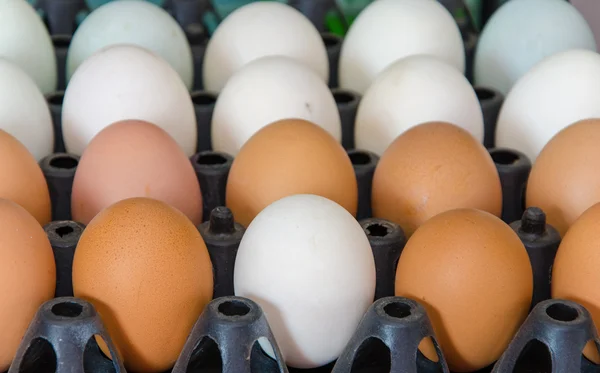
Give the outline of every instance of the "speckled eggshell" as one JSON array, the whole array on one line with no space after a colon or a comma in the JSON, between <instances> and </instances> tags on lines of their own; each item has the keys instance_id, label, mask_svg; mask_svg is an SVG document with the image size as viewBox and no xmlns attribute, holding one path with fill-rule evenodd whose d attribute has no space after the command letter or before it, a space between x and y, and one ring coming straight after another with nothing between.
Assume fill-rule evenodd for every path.
<instances>
[{"instance_id":1,"label":"speckled eggshell","mask_svg":"<svg viewBox=\"0 0 600 373\"><path fill-rule=\"evenodd\" d=\"M39 307L45 302L53 298L56 284L56 271L53 253L50 243L44 231L35 218L20 206L11 201L0 198L0 295L2 302L0 310L0 371L6 371L14 357L22 338Z\"/></svg>"},{"instance_id":2,"label":"speckled eggshell","mask_svg":"<svg viewBox=\"0 0 600 373\"><path fill-rule=\"evenodd\" d=\"M484 134L483 117L480 104L474 89L466 78L452 66L431 56L417 55L398 60L381 73L369 88L360 102L356 116L355 129L356 148L371 151L379 155L383 153L396 137L413 126L421 123L433 121L444 121L456 124L465 129L482 143Z\"/></svg>"},{"instance_id":3,"label":"speckled eggshell","mask_svg":"<svg viewBox=\"0 0 600 373\"><path fill-rule=\"evenodd\" d=\"M541 208L546 214L548 223L557 229L563 236L569 228L584 211L600 201L600 176L597 171L600 167L600 119L588 119L573 124L567 127L554 136L544 148L534 163L528 181L526 192L526 203L527 207L533 206Z\"/></svg>"},{"instance_id":4,"label":"speckled eggshell","mask_svg":"<svg viewBox=\"0 0 600 373\"><path fill-rule=\"evenodd\" d=\"M132 197L149 197L163 201L179 209L197 226L202 220L202 197L199 184L191 163L183 151L167 132L155 125L145 121L129 120L115 123L102 130L90 143L80 160L73 183L71 208L73 220L86 224L103 209L116 202Z\"/></svg>"},{"instance_id":5,"label":"speckled eggshell","mask_svg":"<svg viewBox=\"0 0 600 373\"><path fill-rule=\"evenodd\" d=\"M529 312L533 289L533 275L527 251L514 231L498 218L486 212L472 209L457 209L437 215L420 227L408 241L399 259L396 276L396 295L410 298L419 302L425 307L451 371L456 372L472 372L488 366L501 356ZM428 358L433 359L437 356L432 343L422 343L421 350Z\"/></svg>"},{"instance_id":6,"label":"speckled eggshell","mask_svg":"<svg viewBox=\"0 0 600 373\"><path fill-rule=\"evenodd\" d=\"M432 217L442 212L458 208L476 208L500 216L502 208L502 193L500 181L494 162L482 144L461 128L452 124L443 122L429 122L414 127L405 132L394 141L380 159L374 175L372 194L373 216L390 220L400 225L409 236L422 224Z\"/></svg>"},{"instance_id":7,"label":"speckled eggshell","mask_svg":"<svg viewBox=\"0 0 600 373\"><path fill-rule=\"evenodd\" d=\"M320 127L310 122L298 119L289 119L276 122L265 127L255 134L243 147L234 160L227 182L226 202L238 222L247 227L257 214L274 201L293 194L316 194L330 199L341 205L353 215L356 214L358 199L357 183L352 164L347 154L337 140Z\"/></svg>"},{"instance_id":8,"label":"speckled eggshell","mask_svg":"<svg viewBox=\"0 0 600 373\"><path fill-rule=\"evenodd\" d=\"M250 298L259 304L265 313L287 365L298 368L315 368L330 363L338 357L348 343L367 309L373 302L375 287L375 266L372 252L366 235L354 217L336 203L323 197L314 195L293 195L281 199L271 204L258 215L249 226L240 244L234 271L234 286L236 295ZM264 351L273 356L270 344L259 341Z\"/></svg>"},{"instance_id":9,"label":"speckled eggshell","mask_svg":"<svg viewBox=\"0 0 600 373\"><path fill-rule=\"evenodd\" d=\"M131 198L112 205L96 216L86 228L76 248L73 266L73 286L75 296L90 301L97 309L128 370L139 372L162 372L172 367L181 351L191 329L213 294L213 273L210 258L205 244L197 229L184 214L163 202L147 198Z\"/></svg>"},{"instance_id":10,"label":"speckled eggshell","mask_svg":"<svg viewBox=\"0 0 600 373\"><path fill-rule=\"evenodd\" d=\"M574 223L563 238L556 255L552 270L552 298L573 300L584 306L590 313L595 324L600 326L600 289L597 285L600 281L600 273L598 269L600 265L600 231L597 226L600 221L600 204L595 204L584 212ZM600 364L600 356L594 344L590 341L583 351L585 356L597 364Z\"/></svg>"},{"instance_id":11,"label":"speckled eggshell","mask_svg":"<svg viewBox=\"0 0 600 373\"><path fill-rule=\"evenodd\" d=\"M26 209L42 226L51 221L51 204L48 187L42 171L32 154L15 138L3 130L0 130L0 197L14 201Z\"/></svg>"},{"instance_id":12,"label":"speckled eggshell","mask_svg":"<svg viewBox=\"0 0 600 373\"><path fill-rule=\"evenodd\" d=\"M211 126L212 146L214 150L221 151L235 156L246 141L261 128L273 122L284 119L293 118L308 120L320 126L333 135L336 140L341 141L341 120L334 97L327 85L314 71L300 62L286 56L266 56L248 63L231 77L218 97L215 106Z\"/></svg>"}]
</instances>

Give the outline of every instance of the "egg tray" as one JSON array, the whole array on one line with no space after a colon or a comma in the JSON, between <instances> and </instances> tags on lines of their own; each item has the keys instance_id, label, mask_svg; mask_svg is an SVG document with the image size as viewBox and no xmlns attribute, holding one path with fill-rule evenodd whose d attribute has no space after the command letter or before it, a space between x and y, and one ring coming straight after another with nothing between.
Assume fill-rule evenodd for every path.
<instances>
[{"instance_id":1,"label":"egg tray","mask_svg":"<svg viewBox=\"0 0 600 373\"><path fill-rule=\"evenodd\" d=\"M265 354L256 342L259 337L267 338L277 352L277 345L260 307L250 300L233 296L233 265L244 227L235 223L230 210L224 207L227 176L233 159L230 155L211 150L210 124L216 97L202 90L201 67L208 35L199 23L207 2L202 0L170 0L164 5L184 27L193 51L196 78L191 96L196 110L198 133L198 152L191 160L202 190L204 223L198 227L208 247L215 275L214 298L196 324L173 372L207 373L290 372L378 373L383 372L431 373L448 372L443 355L438 349L439 362L430 361L419 352L417 346L424 337L434 337L430 322L422 306L411 300L393 297L396 265L405 243L404 233L395 223L371 217L371 184L378 158L374 153L354 149L354 121L360 98L357 94L337 88L332 88L342 121L342 142L353 164L359 188L359 203L357 216L370 242L374 255L377 276L375 300L338 362L320 368L303 370L284 367L279 352L273 360ZM55 133L55 153L40 161L51 194L53 222L44 227L53 248L57 269L56 298L41 307L25 337L10 371L15 372L125 372L112 347L113 362L105 357L92 336L99 335L111 346L110 338L92 305L80 299L72 298L71 274L74 251L85 226L70 220L71 188L79 157L65 153L61 128L61 112L66 54L75 26L76 13L85 8L83 0L39 0L37 6L43 9L53 39L59 67L59 91L47 97L53 118ZM540 372L600 372L600 368L581 356L582 343L597 338L590 316L582 306L566 301L550 299L549 273L561 237L553 228L545 224L545 214L537 208L524 209L524 190L532 163L522 154L511 149L494 149L495 124L503 98L498 92L481 87L475 87L484 114L485 134L484 145L488 148L500 175L503 194L502 219L512 226L524 243L531 259L534 275L533 311L495 368L491 366L477 372L517 373ZM330 62L330 87L336 87L337 67L342 38L323 32ZM477 35L468 25L461 25L467 57L467 77L470 77ZM324 8L300 8L320 2L309 0L294 5L318 18Z\"/></svg>"}]
</instances>

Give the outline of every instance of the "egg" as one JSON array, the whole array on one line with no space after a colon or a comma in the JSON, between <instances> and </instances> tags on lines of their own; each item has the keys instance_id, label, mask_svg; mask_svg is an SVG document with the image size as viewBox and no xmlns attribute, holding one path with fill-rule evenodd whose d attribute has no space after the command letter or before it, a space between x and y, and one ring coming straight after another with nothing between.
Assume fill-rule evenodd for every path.
<instances>
[{"instance_id":1,"label":"egg","mask_svg":"<svg viewBox=\"0 0 600 373\"><path fill-rule=\"evenodd\" d=\"M600 155L600 150L597 145L600 140L600 119L587 119L575 123L567 127L554 136L543 149L533 166L528 181L526 191L526 203L527 207L533 206L541 208L546 214L548 223L557 229L562 236L583 212L600 201L600 178L595 175L600 163L597 159Z\"/></svg>"},{"instance_id":2,"label":"egg","mask_svg":"<svg viewBox=\"0 0 600 373\"><path fill-rule=\"evenodd\" d=\"M0 58L5 58L19 66L31 77L43 94L48 94L54 92L57 86L57 62L52 42L48 30L34 8L27 2L23 0L2 0L0 4Z\"/></svg>"},{"instance_id":3,"label":"egg","mask_svg":"<svg viewBox=\"0 0 600 373\"><path fill-rule=\"evenodd\" d=\"M337 140L320 127L308 121L297 119L289 119L276 122L261 129L244 145L234 160L227 180L226 203L239 223L246 226L255 218L258 213L273 202L287 196L295 194L313 194L325 197L338 203L353 215L357 213L358 196L357 183L352 164L347 154Z\"/></svg>"},{"instance_id":4,"label":"egg","mask_svg":"<svg viewBox=\"0 0 600 373\"><path fill-rule=\"evenodd\" d=\"M122 0L109 2L90 13L76 30L69 47L66 62L66 77L68 81L79 66L89 57L99 50L111 45L122 44L131 44L146 48L165 59L179 75L188 89L192 89L194 71L193 70L193 61L191 49L183 30L171 15L161 8L150 2L131 0Z\"/></svg>"},{"instance_id":5,"label":"egg","mask_svg":"<svg viewBox=\"0 0 600 373\"><path fill-rule=\"evenodd\" d=\"M529 312L533 290L533 275L527 251L517 235L510 227L494 215L476 209L457 209L442 213L432 218L420 227L408 241L399 259L396 275L396 295L411 298L421 303L426 309L441 348L452 372L472 372L488 366L501 356ZM432 343L421 343L421 351L431 360L437 356Z\"/></svg>"},{"instance_id":6,"label":"egg","mask_svg":"<svg viewBox=\"0 0 600 373\"><path fill-rule=\"evenodd\" d=\"M334 97L324 81L313 71L301 63L285 56L267 56L249 63L231 77L217 99L212 119L211 134L213 150L224 152L235 156L246 141L260 129L270 123L283 119L294 118L308 120L324 128L339 142L341 142L341 121Z\"/></svg>"},{"instance_id":7,"label":"egg","mask_svg":"<svg viewBox=\"0 0 600 373\"><path fill-rule=\"evenodd\" d=\"M82 63L70 80L64 96L62 111L62 126L65 145L68 152L80 155L95 135L109 125L120 120L135 119L147 121L155 124L167 131L183 149L187 156L192 156L196 152L197 136L196 121L194 107L189 92L177 73L166 61L146 49L131 45L116 45L100 50Z\"/></svg>"},{"instance_id":8,"label":"egg","mask_svg":"<svg viewBox=\"0 0 600 373\"><path fill-rule=\"evenodd\" d=\"M428 122L410 129L396 139L385 152L381 158L374 173L372 189L372 207L374 216L392 221L401 226L405 233L409 236L421 225L437 214L457 208L475 208L500 216L502 208L502 190L499 176L491 157L482 144L461 128L452 124L443 122Z\"/></svg>"},{"instance_id":9,"label":"egg","mask_svg":"<svg viewBox=\"0 0 600 373\"><path fill-rule=\"evenodd\" d=\"M16 65L0 57L0 103L0 128L14 136L29 150L38 161L53 152L54 142L54 133L50 111L43 95L33 80L21 69Z\"/></svg>"},{"instance_id":10,"label":"egg","mask_svg":"<svg viewBox=\"0 0 600 373\"><path fill-rule=\"evenodd\" d=\"M121 200L133 197L149 197L168 203L181 211L196 225L202 223L202 197L199 183L191 163L181 148L163 129L151 123L137 120L128 120L115 123L102 130L89 144L79 162L73 182L71 208L73 220L87 224L103 209Z\"/></svg>"},{"instance_id":11,"label":"egg","mask_svg":"<svg viewBox=\"0 0 600 373\"><path fill-rule=\"evenodd\" d=\"M395 138L411 127L420 123L432 121L445 121L457 124L469 131L477 140L483 142L484 130L482 111L474 89L460 72L451 66L435 58L428 56L411 56L398 61L382 72L366 92L359 105L355 125L355 142L358 149L368 150L381 156Z\"/></svg>"},{"instance_id":12,"label":"egg","mask_svg":"<svg viewBox=\"0 0 600 373\"><path fill-rule=\"evenodd\" d=\"M0 129L0 198L8 199L20 205L24 208L43 226L51 221L51 202L48 187L44 176L41 169L32 154L14 137Z\"/></svg>"},{"instance_id":13,"label":"egg","mask_svg":"<svg viewBox=\"0 0 600 373\"><path fill-rule=\"evenodd\" d=\"M343 42L339 63L339 81L340 87L364 94L380 73L397 60L412 55L428 55L441 60L456 68L460 74L465 70L465 52L460 31L453 17L442 4L435 0L379 0L371 3L360 13L350 28Z\"/></svg>"},{"instance_id":14,"label":"egg","mask_svg":"<svg viewBox=\"0 0 600 373\"><path fill-rule=\"evenodd\" d=\"M147 198L138 197L120 201L105 209L93 219L84 231L76 248L73 264L73 283L74 295L92 303L100 315L127 369L138 372L161 372L172 368L195 322L213 295L213 273L210 258L205 244L197 229L184 214L163 202ZM106 354L106 346L101 346Z\"/></svg>"},{"instance_id":15,"label":"egg","mask_svg":"<svg viewBox=\"0 0 600 373\"><path fill-rule=\"evenodd\" d=\"M50 243L44 231L36 219L23 208L12 201L0 198L0 271L2 278L0 282L0 296L3 302L0 311L0 371L7 371L14 357L21 340L25 333L38 308L45 302L53 298L56 284L56 270L53 253Z\"/></svg>"},{"instance_id":16,"label":"egg","mask_svg":"<svg viewBox=\"0 0 600 373\"><path fill-rule=\"evenodd\" d=\"M299 194L282 198L265 208L250 224L240 244L234 270L234 286L236 295L246 297L258 303L264 311L287 365L298 368L312 368L324 365L336 359L349 341L367 309L373 301L375 288L375 264L367 237L356 219L341 206L326 198L314 195ZM258 340L264 351L273 356L271 346Z\"/></svg>"},{"instance_id":17,"label":"egg","mask_svg":"<svg viewBox=\"0 0 600 373\"><path fill-rule=\"evenodd\" d=\"M474 69L475 81L477 85L495 89L505 95L507 94L516 81L536 64L547 57L560 52L572 49L585 49L596 52L596 44L593 32L584 18L575 7L567 1L561 0L512 0L501 6L488 21L480 36L475 56Z\"/></svg>"},{"instance_id":18,"label":"egg","mask_svg":"<svg viewBox=\"0 0 600 373\"><path fill-rule=\"evenodd\" d=\"M574 223L563 238L556 255L552 269L551 290L553 298L575 301L585 307L590 313L595 324L600 326L600 292L596 284L600 279L598 268L600 264L600 253L598 249L600 242L600 236L597 223L600 219L600 204L595 204L584 212ZM585 356L596 364L600 364L600 355L592 340L585 348L583 352Z\"/></svg>"},{"instance_id":19,"label":"egg","mask_svg":"<svg viewBox=\"0 0 600 373\"><path fill-rule=\"evenodd\" d=\"M216 30L210 39L206 48L203 66L203 81L206 90L213 92L220 92L224 87L228 79L238 70L250 62L265 56L286 56L294 59L310 68L326 83L329 78L329 63L325 44L318 31L308 18L291 6L276 2L257 2L244 5L226 17Z\"/></svg>"},{"instance_id":20,"label":"egg","mask_svg":"<svg viewBox=\"0 0 600 373\"><path fill-rule=\"evenodd\" d=\"M505 147L520 151L534 162L542 149L551 138L562 129L579 120L600 117L600 55L595 52L587 50L571 50L553 55L540 62L519 79L507 96L502 107L498 118L495 138L497 147Z\"/></svg>"}]
</instances>

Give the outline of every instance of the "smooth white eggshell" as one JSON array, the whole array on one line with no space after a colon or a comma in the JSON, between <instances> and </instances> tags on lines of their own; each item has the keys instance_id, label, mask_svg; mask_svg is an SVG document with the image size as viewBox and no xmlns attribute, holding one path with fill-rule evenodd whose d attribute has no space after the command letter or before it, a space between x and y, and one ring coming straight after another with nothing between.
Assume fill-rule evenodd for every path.
<instances>
[{"instance_id":1,"label":"smooth white eggshell","mask_svg":"<svg viewBox=\"0 0 600 373\"><path fill-rule=\"evenodd\" d=\"M43 95L31 77L15 64L0 57L0 128L17 138L33 155L38 161L53 152L54 140L54 131L50 111Z\"/></svg>"},{"instance_id":2,"label":"smooth white eggshell","mask_svg":"<svg viewBox=\"0 0 600 373\"><path fill-rule=\"evenodd\" d=\"M600 117L600 55L590 50L572 50L553 55L536 65L517 82L507 96L501 109L497 123L496 134L496 146L511 148L522 152L534 161L542 149L553 136L568 125L583 119Z\"/></svg>"},{"instance_id":3,"label":"smooth white eggshell","mask_svg":"<svg viewBox=\"0 0 600 373\"><path fill-rule=\"evenodd\" d=\"M369 88L360 102L357 114L355 128L355 138L356 148L368 150L381 155L394 139L408 129L421 123L432 121L446 121L466 129L479 141L483 141L484 129L481 109L476 93L465 77L453 67L434 57L422 55L407 57L398 61L386 69Z\"/></svg>"},{"instance_id":4,"label":"smooth white eggshell","mask_svg":"<svg viewBox=\"0 0 600 373\"><path fill-rule=\"evenodd\" d=\"M177 142L189 157L196 152L197 134L195 113L189 92L176 72L166 61L145 49L130 45L116 45L101 50L86 60L76 71L67 87L63 101L62 118L63 135L67 151L80 155L94 136L104 128L117 121L128 119L144 120L155 124L167 131Z\"/></svg>"},{"instance_id":5,"label":"smooth white eggshell","mask_svg":"<svg viewBox=\"0 0 600 373\"><path fill-rule=\"evenodd\" d=\"M325 82L312 70L300 62L285 56L267 56L249 63L232 76L217 99L212 120L212 148L235 156L246 141L261 128L271 123L282 119L295 118L308 120L324 128L339 141L341 141L341 121L334 97Z\"/></svg>"},{"instance_id":6,"label":"smooth white eggshell","mask_svg":"<svg viewBox=\"0 0 600 373\"><path fill-rule=\"evenodd\" d=\"M228 16L219 26L209 41L204 58L203 71L203 81L206 90L213 92L220 92L229 78L238 70L249 62L265 56L278 55L290 57L302 62L311 68L327 83L329 76L329 63L325 44L318 31L308 18L291 6L276 2L255 2L240 7Z\"/></svg>"},{"instance_id":7,"label":"smooth white eggshell","mask_svg":"<svg viewBox=\"0 0 600 373\"><path fill-rule=\"evenodd\" d=\"M57 86L57 62L52 42L46 27L39 16L30 4L24 0L1 0L0 5L0 56L16 64L32 78L44 95L55 91Z\"/></svg>"},{"instance_id":8,"label":"smooth white eggshell","mask_svg":"<svg viewBox=\"0 0 600 373\"><path fill-rule=\"evenodd\" d=\"M381 71L397 60L407 56L421 54L432 55L452 65L462 72L465 68L465 53L461 33L453 17L442 4L435 0L379 0L373 2L362 11L351 26L343 42L339 64L339 86L363 94Z\"/></svg>"},{"instance_id":9,"label":"smooth white eggshell","mask_svg":"<svg viewBox=\"0 0 600 373\"><path fill-rule=\"evenodd\" d=\"M515 82L536 64L547 57L560 52L572 49L581 49L596 50L596 42L592 31L584 18L575 7L565 0L513 0L506 3L495 12L487 23L480 37L476 51L474 72L476 85L493 88L506 95Z\"/></svg>"},{"instance_id":10,"label":"smooth white eggshell","mask_svg":"<svg viewBox=\"0 0 600 373\"><path fill-rule=\"evenodd\" d=\"M68 81L80 64L86 59L97 51L108 46L118 44L131 44L146 48L165 59L178 73L188 89L192 89L193 79L193 59L191 49L184 32L176 21L166 11L150 2L134 0L123 0L109 2L92 12L77 29L74 35L68 51L66 76Z\"/></svg>"},{"instance_id":11,"label":"smooth white eggshell","mask_svg":"<svg viewBox=\"0 0 600 373\"><path fill-rule=\"evenodd\" d=\"M367 237L355 218L339 205L323 197L312 195L294 195L275 202L263 210L250 224L241 242L235 263L234 276L235 295L252 299L261 306L266 315L285 360L288 365L299 368L312 368L324 365L336 359L350 339L362 317L373 300L375 287L375 268L373 256ZM266 353L273 354L269 345L261 344Z\"/></svg>"}]
</instances>

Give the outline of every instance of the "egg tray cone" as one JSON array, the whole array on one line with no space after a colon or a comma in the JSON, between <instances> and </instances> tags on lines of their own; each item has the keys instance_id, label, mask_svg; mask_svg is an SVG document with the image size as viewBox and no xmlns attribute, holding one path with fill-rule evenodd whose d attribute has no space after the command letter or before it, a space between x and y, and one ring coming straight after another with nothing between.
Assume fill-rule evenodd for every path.
<instances>
[{"instance_id":1,"label":"egg tray cone","mask_svg":"<svg viewBox=\"0 0 600 373\"><path fill-rule=\"evenodd\" d=\"M95 309L90 303L76 298L64 297L54 299L43 304L32 321L23 339L8 373L92 373L125 373L125 368L117 355L116 350ZM103 355L96 341L95 336L100 336L108 347L112 360Z\"/></svg>"}]
</instances>

